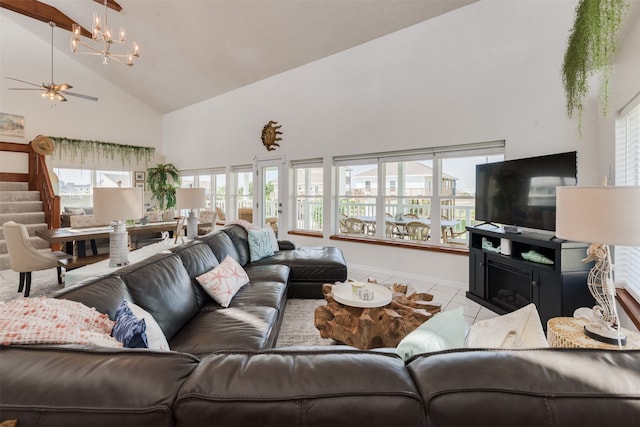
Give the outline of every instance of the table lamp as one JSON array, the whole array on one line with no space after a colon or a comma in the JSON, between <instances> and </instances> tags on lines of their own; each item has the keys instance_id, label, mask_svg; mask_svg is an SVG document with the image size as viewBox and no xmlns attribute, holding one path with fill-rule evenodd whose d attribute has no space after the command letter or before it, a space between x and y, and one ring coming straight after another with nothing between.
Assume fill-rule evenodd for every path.
<instances>
[{"instance_id":1,"label":"table lamp","mask_svg":"<svg viewBox=\"0 0 640 427\"><path fill-rule=\"evenodd\" d=\"M109 237L109 244L110 258L109 267L119 267L129 264L128 255L129 250L128 245L128 233L126 227L126 220L141 218L143 214L143 197L142 188L93 188L94 215L97 221L116 221L112 224L114 228Z\"/></svg>"},{"instance_id":2,"label":"table lamp","mask_svg":"<svg viewBox=\"0 0 640 427\"><path fill-rule=\"evenodd\" d=\"M187 238L190 239L196 238L198 234L198 218L196 217L194 209L206 208L206 197L204 188L178 188L176 191L176 201L179 209L190 209L189 215L187 219Z\"/></svg>"},{"instance_id":3,"label":"table lamp","mask_svg":"<svg viewBox=\"0 0 640 427\"><path fill-rule=\"evenodd\" d=\"M626 345L626 338L620 329L620 324L615 299L616 291L612 276L612 266L609 245L632 246L640 246L640 186L608 186L581 187L557 187L556 236L565 239L591 243L583 262L595 261L595 265L588 274L587 285L596 302L593 311L596 321L586 325L584 329L586 335L599 341L615 345Z\"/></svg>"}]
</instances>

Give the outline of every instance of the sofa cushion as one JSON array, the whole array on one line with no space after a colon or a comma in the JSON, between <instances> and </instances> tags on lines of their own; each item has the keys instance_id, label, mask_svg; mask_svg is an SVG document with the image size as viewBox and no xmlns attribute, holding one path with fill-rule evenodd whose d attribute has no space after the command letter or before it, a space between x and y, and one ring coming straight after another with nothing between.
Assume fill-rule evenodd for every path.
<instances>
[{"instance_id":1,"label":"sofa cushion","mask_svg":"<svg viewBox=\"0 0 640 427\"><path fill-rule=\"evenodd\" d=\"M19 347L0 347L0 382L3 392L0 401L0 412L3 418L18 418L20 426L140 426L171 427L175 426L173 407L177 393L198 363L197 359L188 355L172 352L143 351L131 349L88 349L64 347L23 346Z\"/></svg>"},{"instance_id":2,"label":"sofa cushion","mask_svg":"<svg viewBox=\"0 0 640 427\"><path fill-rule=\"evenodd\" d=\"M228 352L206 356L181 389L174 406L177 426L199 425L201 420L215 420L217 424L227 426L331 426L335 427L360 426L428 426L422 400L402 360L386 354L351 350L319 351L313 349L306 351Z\"/></svg>"},{"instance_id":3,"label":"sofa cushion","mask_svg":"<svg viewBox=\"0 0 640 427\"><path fill-rule=\"evenodd\" d=\"M199 310L194 289L187 271L178 255L171 253L159 253L147 259L120 269L118 273L126 283L132 297L132 301L151 314L158 323L169 341Z\"/></svg>"},{"instance_id":4,"label":"sofa cushion","mask_svg":"<svg viewBox=\"0 0 640 427\"><path fill-rule=\"evenodd\" d=\"M287 284L289 279L290 270L289 266L276 264L272 265L257 265L253 264L246 265L244 268L251 282L262 281L270 281L281 282Z\"/></svg>"},{"instance_id":5,"label":"sofa cushion","mask_svg":"<svg viewBox=\"0 0 640 427\"><path fill-rule=\"evenodd\" d=\"M239 254L233 242L229 236L221 230L217 230L204 236L199 237L198 240L201 240L208 244L215 256L219 260L223 260L229 255L242 265L247 264L242 262Z\"/></svg>"},{"instance_id":6,"label":"sofa cushion","mask_svg":"<svg viewBox=\"0 0 640 427\"><path fill-rule=\"evenodd\" d=\"M98 311L108 315L111 320L115 320L116 311L123 299L132 300L133 298L128 289L123 279L117 275L109 275L107 276L89 278L81 281L68 288L65 288L53 294L54 297L80 302L89 307L93 307Z\"/></svg>"},{"instance_id":7,"label":"sofa cushion","mask_svg":"<svg viewBox=\"0 0 640 427\"><path fill-rule=\"evenodd\" d=\"M342 252L339 248L331 247L303 247L289 251L280 251L271 256L262 259L251 265L283 264L289 266L291 270L289 280L293 282L316 282L323 283L327 282L332 283L336 281L344 281L347 277L347 266Z\"/></svg>"},{"instance_id":8,"label":"sofa cushion","mask_svg":"<svg viewBox=\"0 0 640 427\"><path fill-rule=\"evenodd\" d=\"M231 300L240 288L249 283L249 279L246 273L240 264L232 258L228 256L217 266L211 270L195 278L202 286L207 293L217 302L224 307L228 307Z\"/></svg>"},{"instance_id":9,"label":"sofa cushion","mask_svg":"<svg viewBox=\"0 0 640 427\"><path fill-rule=\"evenodd\" d=\"M169 250L179 255L189 275L192 280L199 308L211 301L211 297L207 294L200 284L194 278L203 274L220 264L210 247L204 242L197 239L186 244L175 247Z\"/></svg>"},{"instance_id":10,"label":"sofa cushion","mask_svg":"<svg viewBox=\"0 0 640 427\"><path fill-rule=\"evenodd\" d=\"M175 336L168 342L172 350L191 354L199 357L221 350L259 350L271 347L274 343L276 336L273 330L276 326L279 311L270 307L244 307L240 308L222 308L210 310L202 310Z\"/></svg>"},{"instance_id":11,"label":"sofa cushion","mask_svg":"<svg viewBox=\"0 0 640 427\"><path fill-rule=\"evenodd\" d=\"M284 283L276 282L270 282L262 281L260 282L253 282L241 288L233 298L229 306L237 308L253 306L262 306L271 307L282 311L286 302L286 292L287 288Z\"/></svg>"},{"instance_id":12,"label":"sofa cushion","mask_svg":"<svg viewBox=\"0 0 640 427\"><path fill-rule=\"evenodd\" d=\"M240 225L229 225L224 227L221 231L228 235L232 242L238 254L238 258L236 260L243 266L247 264L250 260L249 246L248 237L248 231Z\"/></svg>"}]
</instances>

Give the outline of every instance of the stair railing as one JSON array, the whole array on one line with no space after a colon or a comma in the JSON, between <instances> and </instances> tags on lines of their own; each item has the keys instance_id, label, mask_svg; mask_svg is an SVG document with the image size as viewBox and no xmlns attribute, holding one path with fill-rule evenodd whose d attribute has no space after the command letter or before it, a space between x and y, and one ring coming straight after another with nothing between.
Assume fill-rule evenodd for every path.
<instances>
[{"instance_id":1,"label":"stair railing","mask_svg":"<svg viewBox=\"0 0 640 427\"><path fill-rule=\"evenodd\" d=\"M39 191L45 215L45 221L50 229L56 228L60 228L60 197L55 195L46 165L45 156L37 153L33 149L31 143L25 144L0 141L0 151L5 152L11 152L24 153L29 156L28 173L0 172L0 181L13 182L26 182L30 191Z\"/></svg>"},{"instance_id":2,"label":"stair railing","mask_svg":"<svg viewBox=\"0 0 640 427\"><path fill-rule=\"evenodd\" d=\"M33 150L32 143L29 143L29 190L34 191L39 191L45 215L45 220L49 229L60 228L60 196L56 195L54 191L46 164L45 156L37 153Z\"/></svg>"}]
</instances>

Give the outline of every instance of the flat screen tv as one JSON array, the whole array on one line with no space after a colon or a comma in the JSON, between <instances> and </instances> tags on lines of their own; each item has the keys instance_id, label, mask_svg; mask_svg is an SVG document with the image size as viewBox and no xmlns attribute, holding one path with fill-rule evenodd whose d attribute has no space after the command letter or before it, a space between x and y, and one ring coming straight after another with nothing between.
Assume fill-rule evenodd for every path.
<instances>
[{"instance_id":1,"label":"flat screen tv","mask_svg":"<svg viewBox=\"0 0 640 427\"><path fill-rule=\"evenodd\" d=\"M489 223L551 231L555 231L556 186L571 186L577 184L577 152L571 152L476 165L476 182L475 219Z\"/></svg>"}]
</instances>

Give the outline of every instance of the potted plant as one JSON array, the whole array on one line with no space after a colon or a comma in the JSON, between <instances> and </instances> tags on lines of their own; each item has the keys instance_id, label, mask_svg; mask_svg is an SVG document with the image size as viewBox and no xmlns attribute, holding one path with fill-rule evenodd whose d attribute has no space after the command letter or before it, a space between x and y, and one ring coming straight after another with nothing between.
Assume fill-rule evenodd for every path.
<instances>
[{"instance_id":1,"label":"potted plant","mask_svg":"<svg viewBox=\"0 0 640 427\"><path fill-rule=\"evenodd\" d=\"M570 118L577 114L579 122L577 129L581 130L582 119L583 101L588 91L588 80L595 73L600 73L600 96L603 103L603 115L607 116L608 98L608 85L612 70L612 65L618 42L618 33L621 26L623 17L628 7L628 2L624 0L580 0L575 11L575 20L569 39L562 68L562 75L567 101L567 112Z\"/></svg>"},{"instance_id":2,"label":"potted plant","mask_svg":"<svg viewBox=\"0 0 640 427\"><path fill-rule=\"evenodd\" d=\"M163 211L170 210L176 207L176 190L179 179L179 174L177 168L171 163L159 164L153 167L147 169L147 185L152 194L152 198L158 202L158 209ZM174 219L172 214L170 219Z\"/></svg>"}]
</instances>

